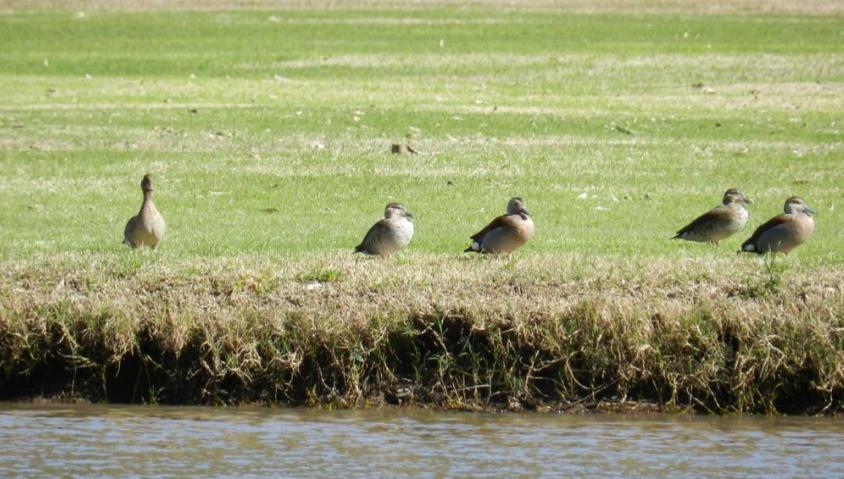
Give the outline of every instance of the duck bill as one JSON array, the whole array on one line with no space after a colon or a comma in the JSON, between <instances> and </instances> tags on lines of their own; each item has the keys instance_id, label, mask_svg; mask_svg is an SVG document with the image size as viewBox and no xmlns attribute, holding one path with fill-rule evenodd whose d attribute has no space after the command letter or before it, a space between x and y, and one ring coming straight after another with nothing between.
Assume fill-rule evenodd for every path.
<instances>
[{"instance_id":1,"label":"duck bill","mask_svg":"<svg viewBox=\"0 0 844 479\"><path fill-rule=\"evenodd\" d=\"M816 210L810 207L806 206L803 211L810 215L812 215L816 213Z\"/></svg>"},{"instance_id":2,"label":"duck bill","mask_svg":"<svg viewBox=\"0 0 844 479\"><path fill-rule=\"evenodd\" d=\"M532 216L532 213L527 209L522 207L521 212L524 214L528 216Z\"/></svg>"}]
</instances>

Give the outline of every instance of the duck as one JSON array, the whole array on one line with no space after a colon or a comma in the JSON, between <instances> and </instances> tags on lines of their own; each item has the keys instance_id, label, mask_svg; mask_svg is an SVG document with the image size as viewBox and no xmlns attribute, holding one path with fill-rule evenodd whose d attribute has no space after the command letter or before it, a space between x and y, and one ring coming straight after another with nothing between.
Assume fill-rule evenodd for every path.
<instances>
[{"instance_id":1,"label":"duck","mask_svg":"<svg viewBox=\"0 0 844 479\"><path fill-rule=\"evenodd\" d=\"M156 208L152 200L153 186L152 176L149 174L145 174L141 182L141 188L143 195L143 201L139 213L128 221L124 230L124 239L123 243L133 248L137 248L146 246L155 249L158 244L164 237L166 230L166 224L164 218Z\"/></svg>"},{"instance_id":2,"label":"duck","mask_svg":"<svg viewBox=\"0 0 844 479\"><path fill-rule=\"evenodd\" d=\"M533 237L535 229L531 214L526 208L524 199L520 197L511 197L507 204L506 214L496 217L485 227L478 232L471 236L472 244L463 252L474 252L486 254L509 254L523 245Z\"/></svg>"},{"instance_id":3,"label":"duck","mask_svg":"<svg viewBox=\"0 0 844 479\"><path fill-rule=\"evenodd\" d=\"M384 218L374 224L368 231L360 244L356 246L354 252L362 254L387 258L404 248L410 243L414 233L413 216L402 203L393 202L386 205L384 212Z\"/></svg>"},{"instance_id":4,"label":"duck","mask_svg":"<svg viewBox=\"0 0 844 479\"><path fill-rule=\"evenodd\" d=\"M701 215L687 225L680 229L672 239L679 239L697 242L706 242L717 246L719 242L731 236L744 228L748 220L749 214L745 205L753 204L751 200L735 188L730 188L723 194L722 204Z\"/></svg>"},{"instance_id":5,"label":"duck","mask_svg":"<svg viewBox=\"0 0 844 479\"><path fill-rule=\"evenodd\" d=\"M786 200L784 207L784 213L772 218L757 228L749 239L742 244L739 252L746 252L760 254L771 252L780 252L787 255L795 248L809 239L813 234L815 225L812 216L816 211L807 204L801 197L793 196Z\"/></svg>"}]
</instances>

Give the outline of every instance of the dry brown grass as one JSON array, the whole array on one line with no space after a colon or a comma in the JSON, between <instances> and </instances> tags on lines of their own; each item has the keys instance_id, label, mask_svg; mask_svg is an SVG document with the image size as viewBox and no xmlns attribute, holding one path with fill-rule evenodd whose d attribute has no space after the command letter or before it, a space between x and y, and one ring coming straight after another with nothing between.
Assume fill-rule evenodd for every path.
<instances>
[{"instance_id":1,"label":"dry brown grass","mask_svg":"<svg viewBox=\"0 0 844 479\"><path fill-rule=\"evenodd\" d=\"M109 260L65 256L37 262L7 263L0 281L0 397L75 395L96 400L228 404L254 401L354 407L393 402L456 408L506 408L571 409L632 400L665 407L715 412L833 412L841 409L844 377L844 278L838 270L804 271L794 260L769 264L758 261L585 259L576 257L475 258L419 255L382 261L342 255L291 262L260 258L207 260L166 265L143 255Z\"/></svg>"}]
</instances>

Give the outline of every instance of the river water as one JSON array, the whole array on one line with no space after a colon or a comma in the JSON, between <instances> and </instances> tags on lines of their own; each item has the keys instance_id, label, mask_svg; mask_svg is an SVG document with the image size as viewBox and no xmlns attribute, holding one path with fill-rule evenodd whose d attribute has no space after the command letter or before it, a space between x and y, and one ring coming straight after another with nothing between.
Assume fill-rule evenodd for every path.
<instances>
[{"instance_id":1,"label":"river water","mask_svg":"<svg viewBox=\"0 0 844 479\"><path fill-rule=\"evenodd\" d=\"M412 410L320 411L302 409L73 405L24 405L0 403L0 477L336 477L695 477L844 477L844 420L833 418L805 418L653 416L447 413Z\"/></svg>"}]
</instances>

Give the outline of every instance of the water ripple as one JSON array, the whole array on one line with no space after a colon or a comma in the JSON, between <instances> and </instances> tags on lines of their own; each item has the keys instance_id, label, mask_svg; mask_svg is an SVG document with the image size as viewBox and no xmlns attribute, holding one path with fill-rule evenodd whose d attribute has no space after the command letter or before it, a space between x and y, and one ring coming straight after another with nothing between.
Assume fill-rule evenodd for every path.
<instances>
[{"instance_id":1,"label":"water ripple","mask_svg":"<svg viewBox=\"0 0 844 479\"><path fill-rule=\"evenodd\" d=\"M611 477L722 477L726 478L777 477L844 477L844 424L841 419L825 418L561 416L532 414L511 415L436 413L421 411L348 411L332 412L292 409L230 409L191 407L83 406L4 405L0 405L0 443L9 445L0 456L0 477L231 477L451 477L458 476L489 477L513 476L602 478Z\"/></svg>"}]
</instances>

